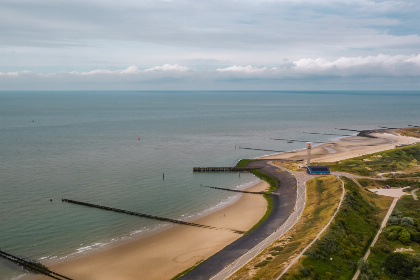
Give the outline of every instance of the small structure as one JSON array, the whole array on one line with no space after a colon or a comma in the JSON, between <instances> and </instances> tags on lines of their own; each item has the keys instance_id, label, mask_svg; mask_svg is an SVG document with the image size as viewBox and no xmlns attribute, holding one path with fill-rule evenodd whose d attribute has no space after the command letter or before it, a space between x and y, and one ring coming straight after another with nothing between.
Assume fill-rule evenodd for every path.
<instances>
[{"instance_id":1,"label":"small structure","mask_svg":"<svg viewBox=\"0 0 420 280\"><path fill-rule=\"evenodd\" d=\"M307 144L307 152L308 150L307 157L307 167L311 166L310 165L311 155L311 144L309 141Z\"/></svg>"},{"instance_id":2,"label":"small structure","mask_svg":"<svg viewBox=\"0 0 420 280\"><path fill-rule=\"evenodd\" d=\"M329 174L331 173L329 167L330 166L307 166L307 173L310 174L315 174L313 175L322 174Z\"/></svg>"}]
</instances>

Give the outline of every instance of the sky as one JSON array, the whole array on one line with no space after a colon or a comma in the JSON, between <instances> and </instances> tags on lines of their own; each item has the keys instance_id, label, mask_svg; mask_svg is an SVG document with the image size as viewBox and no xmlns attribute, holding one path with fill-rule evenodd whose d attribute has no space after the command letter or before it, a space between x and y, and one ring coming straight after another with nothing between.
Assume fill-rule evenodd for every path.
<instances>
[{"instance_id":1,"label":"sky","mask_svg":"<svg viewBox=\"0 0 420 280\"><path fill-rule=\"evenodd\" d=\"M420 90L420 1L416 0L173 0L0 0L0 91L5 90Z\"/></svg>"}]
</instances>

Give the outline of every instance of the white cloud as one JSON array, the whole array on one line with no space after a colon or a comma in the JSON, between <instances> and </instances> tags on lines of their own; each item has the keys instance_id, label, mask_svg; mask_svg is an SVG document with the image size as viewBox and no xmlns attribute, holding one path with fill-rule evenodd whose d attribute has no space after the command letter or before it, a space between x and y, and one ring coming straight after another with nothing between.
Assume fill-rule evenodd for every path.
<instances>
[{"instance_id":1,"label":"white cloud","mask_svg":"<svg viewBox=\"0 0 420 280\"><path fill-rule=\"evenodd\" d=\"M301 59L293 62L293 72L311 75L351 76L358 76L362 75L377 76L416 76L420 75L420 54L411 56L399 55L393 56L380 54L376 56L360 57L342 57L332 61L320 58L313 59L307 58Z\"/></svg>"},{"instance_id":2,"label":"white cloud","mask_svg":"<svg viewBox=\"0 0 420 280\"><path fill-rule=\"evenodd\" d=\"M140 72L137 66L131 65L133 66L130 66L127 68L121 71L121 74L135 74Z\"/></svg>"},{"instance_id":3,"label":"white cloud","mask_svg":"<svg viewBox=\"0 0 420 280\"><path fill-rule=\"evenodd\" d=\"M334 85L336 89L340 89L343 84L350 84L356 88L365 89L380 88L390 84L395 88L408 89L417 89L420 83L420 54L412 55L388 55L381 54L374 56L340 57L335 59L319 58L303 58L290 62L285 62L274 67L270 66L235 65L203 70L199 70L176 64L165 64L141 70L138 66L132 65L122 69L96 69L91 71L81 72L74 71L68 72L53 72L47 73L27 71L0 72L0 90L14 89L18 90L25 89L52 89L57 90L61 88L74 89L128 89L132 90L153 89L163 89L167 90L192 89L208 90L217 89L256 89L260 86L266 89L274 89L287 84L293 88L305 86L311 88L311 83L319 86L326 85Z\"/></svg>"},{"instance_id":4,"label":"white cloud","mask_svg":"<svg viewBox=\"0 0 420 280\"><path fill-rule=\"evenodd\" d=\"M225 68L218 68L217 71L222 72L228 72L247 73L262 73L268 71L266 70L270 70L266 67L263 67L259 68L251 66L252 65L243 66L239 66L235 65ZM273 70L275 70L275 68L270 69Z\"/></svg>"},{"instance_id":5,"label":"white cloud","mask_svg":"<svg viewBox=\"0 0 420 280\"><path fill-rule=\"evenodd\" d=\"M144 70L144 72L184 72L189 70L189 68L185 66L181 66L177 64L172 65L170 64L165 64L161 66L157 66Z\"/></svg>"}]
</instances>

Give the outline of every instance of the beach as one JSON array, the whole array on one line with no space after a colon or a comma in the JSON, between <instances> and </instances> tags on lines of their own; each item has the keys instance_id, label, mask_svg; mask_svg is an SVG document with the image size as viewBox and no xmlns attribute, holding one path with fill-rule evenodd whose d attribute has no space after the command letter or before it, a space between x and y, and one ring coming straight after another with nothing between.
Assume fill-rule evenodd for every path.
<instances>
[{"instance_id":1,"label":"beach","mask_svg":"<svg viewBox=\"0 0 420 280\"><path fill-rule=\"evenodd\" d=\"M115 247L98 251L82 257L51 266L50 269L73 279L82 280L150 279L170 279L179 273L194 265L198 262L207 258L242 236L241 234L233 233L230 229L246 231L258 222L265 213L267 204L262 195L242 194L237 202L195 221L197 223L217 227L219 230L180 225L176 225L169 229L154 235L116 245ZM251 191L262 191L268 189L268 184L263 181L247 189ZM51 278L47 277L38 277L33 279L46 280Z\"/></svg>"},{"instance_id":2,"label":"beach","mask_svg":"<svg viewBox=\"0 0 420 280\"><path fill-rule=\"evenodd\" d=\"M228 229L246 231L259 221L266 211L267 204L265 199L260 195L242 194L238 201L226 207L195 221L197 223L217 227L218 230L178 225L159 233L136 240L130 240L116 244L112 247L99 250L73 260L68 260L62 263L50 266L51 270L73 279L81 280L86 279L92 280L123 279L169 279L199 262L209 257L242 236ZM312 162L331 162L391 149L397 146L416 143L418 139L400 136L391 131L384 130L372 133L373 138L355 136L347 137L335 142L323 144L312 148ZM303 150L262 157L266 159L277 159L306 160L307 150ZM268 183L261 182L247 189L249 191L262 191L268 188ZM45 280L49 277L36 277L31 279Z\"/></svg>"}]
</instances>

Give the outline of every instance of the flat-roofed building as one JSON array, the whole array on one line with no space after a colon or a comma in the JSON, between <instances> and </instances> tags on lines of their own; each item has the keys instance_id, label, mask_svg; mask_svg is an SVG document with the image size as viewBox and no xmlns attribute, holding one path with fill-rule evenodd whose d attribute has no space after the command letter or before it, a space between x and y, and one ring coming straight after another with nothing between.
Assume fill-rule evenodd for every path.
<instances>
[{"instance_id":1,"label":"flat-roofed building","mask_svg":"<svg viewBox=\"0 0 420 280\"><path fill-rule=\"evenodd\" d=\"M307 173L310 174L315 174L313 175L320 174L331 174L329 167L330 166L307 166Z\"/></svg>"}]
</instances>

